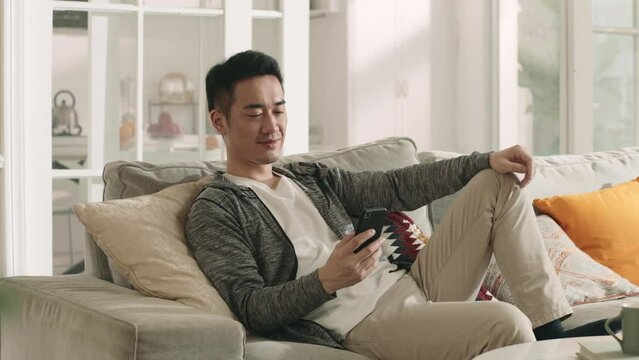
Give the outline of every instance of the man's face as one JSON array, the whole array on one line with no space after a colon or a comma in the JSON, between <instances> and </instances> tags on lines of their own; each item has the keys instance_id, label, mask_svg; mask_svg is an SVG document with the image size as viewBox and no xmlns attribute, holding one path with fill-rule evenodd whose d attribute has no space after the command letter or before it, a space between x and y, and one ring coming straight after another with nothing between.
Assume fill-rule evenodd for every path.
<instances>
[{"instance_id":1,"label":"man's face","mask_svg":"<svg viewBox=\"0 0 639 360\"><path fill-rule=\"evenodd\" d=\"M213 116L214 126L223 134L227 148L229 162L233 162L237 165L244 166L271 164L279 158L285 137L287 121L283 89L278 79L271 75L265 75L238 81L235 86L232 103L226 116L220 113Z\"/></svg>"}]
</instances>

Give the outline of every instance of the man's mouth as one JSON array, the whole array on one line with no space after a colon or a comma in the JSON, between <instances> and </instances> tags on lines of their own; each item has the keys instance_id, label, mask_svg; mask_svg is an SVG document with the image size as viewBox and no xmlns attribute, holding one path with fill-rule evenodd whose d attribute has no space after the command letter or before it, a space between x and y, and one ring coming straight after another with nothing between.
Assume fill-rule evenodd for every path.
<instances>
[{"instance_id":1,"label":"man's mouth","mask_svg":"<svg viewBox=\"0 0 639 360\"><path fill-rule=\"evenodd\" d=\"M281 141L281 138L276 138L278 139L269 139L259 140L258 143L265 146L270 147L275 147L278 142Z\"/></svg>"}]
</instances>

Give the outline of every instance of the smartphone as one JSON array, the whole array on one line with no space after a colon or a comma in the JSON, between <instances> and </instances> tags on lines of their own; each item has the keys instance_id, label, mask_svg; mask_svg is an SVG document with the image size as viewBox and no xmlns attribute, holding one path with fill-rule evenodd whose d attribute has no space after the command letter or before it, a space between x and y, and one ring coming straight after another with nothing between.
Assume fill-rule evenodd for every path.
<instances>
[{"instance_id":1,"label":"smartphone","mask_svg":"<svg viewBox=\"0 0 639 360\"><path fill-rule=\"evenodd\" d=\"M387 209L383 208L370 208L364 210L359 218L357 227L356 234L359 234L366 231L366 230L373 229L375 230L375 234L370 238L360 245L353 253L357 253L377 239L381 236L382 229L385 223Z\"/></svg>"}]
</instances>

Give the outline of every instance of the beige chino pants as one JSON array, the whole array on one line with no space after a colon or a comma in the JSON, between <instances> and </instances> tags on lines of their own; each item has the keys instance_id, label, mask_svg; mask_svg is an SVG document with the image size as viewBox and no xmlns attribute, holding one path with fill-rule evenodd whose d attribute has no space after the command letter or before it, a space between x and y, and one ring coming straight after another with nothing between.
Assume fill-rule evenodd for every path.
<instances>
[{"instance_id":1,"label":"beige chino pants","mask_svg":"<svg viewBox=\"0 0 639 360\"><path fill-rule=\"evenodd\" d=\"M549 260L540 235L530 200L519 187L515 175L501 175L492 170L484 170L475 176L460 193L427 245L419 254L409 273L380 298L374 311L347 334L345 344L348 349L378 359L468 359L489 350L513 344L534 341L532 328L573 313L565 298L562 287ZM493 253L518 306L500 302L473 302L485 274Z\"/></svg>"}]
</instances>

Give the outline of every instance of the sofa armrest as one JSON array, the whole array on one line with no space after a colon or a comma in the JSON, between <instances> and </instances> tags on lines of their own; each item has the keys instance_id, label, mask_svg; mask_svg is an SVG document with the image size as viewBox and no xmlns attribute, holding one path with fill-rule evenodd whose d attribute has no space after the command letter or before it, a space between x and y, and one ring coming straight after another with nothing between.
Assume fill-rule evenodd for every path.
<instances>
[{"instance_id":1,"label":"sofa armrest","mask_svg":"<svg viewBox=\"0 0 639 360\"><path fill-rule=\"evenodd\" d=\"M0 357L4 359L146 359L243 359L245 335L243 325L235 320L212 314L172 301L145 296L135 291L86 275L69 275L46 277L14 277L0 280L0 292L9 295L9 303L3 310L0 318L1 352Z\"/></svg>"}]
</instances>

